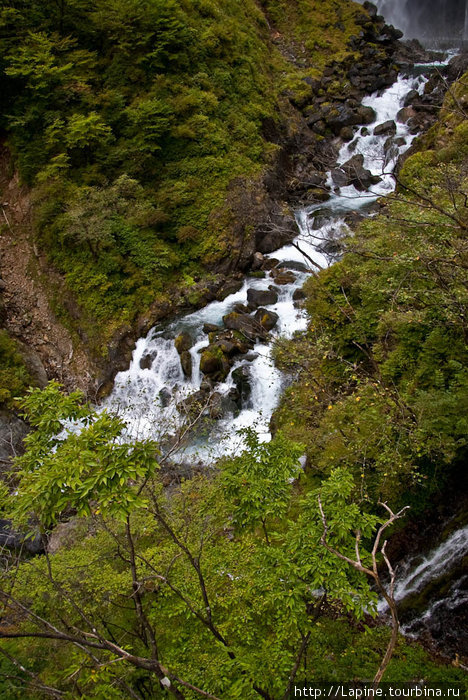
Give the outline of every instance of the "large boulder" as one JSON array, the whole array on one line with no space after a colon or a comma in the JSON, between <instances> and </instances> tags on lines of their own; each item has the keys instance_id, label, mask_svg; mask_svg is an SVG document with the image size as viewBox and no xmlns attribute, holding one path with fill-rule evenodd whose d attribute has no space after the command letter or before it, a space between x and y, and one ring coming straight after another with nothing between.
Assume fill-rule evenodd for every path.
<instances>
[{"instance_id":1,"label":"large boulder","mask_svg":"<svg viewBox=\"0 0 468 700\"><path fill-rule=\"evenodd\" d=\"M182 368L184 375L188 378L192 378L192 370L193 368L192 357L189 351L185 351L180 354L180 360Z\"/></svg>"},{"instance_id":2,"label":"large boulder","mask_svg":"<svg viewBox=\"0 0 468 700\"><path fill-rule=\"evenodd\" d=\"M157 356L157 352L155 350L154 352L148 353L142 356L140 360L140 368L143 369L150 369L153 363Z\"/></svg>"},{"instance_id":3,"label":"large boulder","mask_svg":"<svg viewBox=\"0 0 468 700\"><path fill-rule=\"evenodd\" d=\"M214 381L224 381L230 370L230 366L226 357L220 348L216 345L210 345L202 351L200 361L200 369L203 374L208 375L213 378Z\"/></svg>"},{"instance_id":4,"label":"large boulder","mask_svg":"<svg viewBox=\"0 0 468 700\"><path fill-rule=\"evenodd\" d=\"M372 175L371 171L364 167L364 156L361 154L356 154L343 164L340 169L335 169L332 173L332 179L339 187L353 185L360 191L364 191L373 185L381 181L380 177Z\"/></svg>"},{"instance_id":5,"label":"large boulder","mask_svg":"<svg viewBox=\"0 0 468 700\"><path fill-rule=\"evenodd\" d=\"M276 269L272 271L271 276L274 278L275 284L282 285L292 284L296 281L296 277L291 270L287 270L283 268L279 268L281 269Z\"/></svg>"},{"instance_id":6,"label":"large boulder","mask_svg":"<svg viewBox=\"0 0 468 700\"><path fill-rule=\"evenodd\" d=\"M279 319L279 315L272 311L263 308L259 308L256 312L254 316L255 320L267 331L271 331L276 325Z\"/></svg>"},{"instance_id":7,"label":"large boulder","mask_svg":"<svg viewBox=\"0 0 468 700\"><path fill-rule=\"evenodd\" d=\"M223 320L227 328L236 331L249 341L255 341L256 339L265 340L267 336L267 332L265 330L257 320L251 316L244 314L240 314L236 312L232 312L224 317Z\"/></svg>"},{"instance_id":8,"label":"large boulder","mask_svg":"<svg viewBox=\"0 0 468 700\"><path fill-rule=\"evenodd\" d=\"M242 366L234 370L232 374L232 378L239 395L241 404L243 404L247 401L251 394L252 390L250 380L250 374L248 366L242 365Z\"/></svg>"},{"instance_id":9,"label":"large boulder","mask_svg":"<svg viewBox=\"0 0 468 700\"><path fill-rule=\"evenodd\" d=\"M278 294L274 291L269 289L263 290L253 289L249 289L247 293L247 300L249 304L254 307L271 305L277 303L278 299Z\"/></svg>"},{"instance_id":10,"label":"large boulder","mask_svg":"<svg viewBox=\"0 0 468 700\"><path fill-rule=\"evenodd\" d=\"M363 124L367 125L373 123L376 119L377 116L375 110L371 107L362 105L357 108L356 112L358 116L359 120L358 124Z\"/></svg>"},{"instance_id":11,"label":"large boulder","mask_svg":"<svg viewBox=\"0 0 468 700\"><path fill-rule=\"evenodd\" d=\"M191 336L188 332L184 331L178 335L175 339L175 346L178 353L181 354L186 351L190 350L193 345L193 340Z\"/></svg>"},{"instance_id":12,"label":"large boulder","mask_svg":"<svg viewBox=\"0 0 468 700\"><path fill-rule=\"evenodd\" d=\"M227 280L225 284L219 289L216 295L216 299L219 301L223 301L232 294L234 294L242 288L243 284L243 277L238 279L231 279Z\"/></svg>"},{"instance_id":13,"label":"large boulder","mask_svg":"<svg viewBox=\"0 0 468 700\"><path fill-rule=\"evenodd\" d=\"M375 136L392 135L396 135L396 123L392 120L388 120L378 125L374 128L373 133Z\"/></svg>"},{"instance_id":14,"label":"large boulder","mask_svg":"<svg viewBox=\"0 0 468 700\"><path fill-rule=\"evenodd\" d=\"M38 554L44 551L44 546L41 536L38 534L33 537L27 537L22 533L15 529L11 521L6 519L0 519L0 548L5 547L9 549L19 550L20 549L32 554Z\"/></svg>"}]
</instances>

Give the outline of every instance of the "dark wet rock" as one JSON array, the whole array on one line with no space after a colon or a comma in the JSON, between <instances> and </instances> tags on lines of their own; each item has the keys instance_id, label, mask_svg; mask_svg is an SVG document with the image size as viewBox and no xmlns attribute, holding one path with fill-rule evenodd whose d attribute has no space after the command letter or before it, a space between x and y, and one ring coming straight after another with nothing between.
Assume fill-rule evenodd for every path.
<instances>
[{"instance_id":1,"label":"dark wet rock","mask_svg":"<svg viewBox=\"0 0 468 700\"><path fill-rule=\"evenodd\" d=\"M227 394L222 394L218 392L214 392L210 398L209 411L210 417L215 420L219 420L230 414L237 413L239 409L239 402L242 401L238 391L234 390L235 394L230 392Z\"/></svg>"},{"instance_id":2,"label":"dark wet rock","mask_svg":"<svg viewBox=\"0 0 468 700\"><path fill-rule=\"evenodd\" d=\"M369 125L375 121L377 116L375 111L372 107L368 106L360 105L357 110L357 115L359 119L359 124Z\"/></svg>"},{"instance_id":3,"label":"dark wet rock","mask_svg":"<svg viewBox=\"0 0 468 700\"><path fill-rule=\"evenodd\" d=\"M243 277L238 279L232 279L227 281L218 291L215 298L219 301L223 301L230 295L235 293L241 289L243 285Z\"/></svg>"},{"instance_id":4,"label":"dark wet rock","mask_svg":"<svg viewBox=\"0 0 468 700\"><path fill-rule=\"evenodd\" d=\"M326 116L326 124L337 136L343 128L359 124L359 118L354 110L350 109L347 105L338 105L331 109L330 112Z\"/></svg>"},{"instance_id":5,"label":"dark wet rock","mask_svg":"<svg viewBox=\"0 0 468 700\"><path fill-rule=\"evenodd\" d=\"M263 270L267 271L271 270L279 265L279 261L275 258L266 258L263 264Z\"/></svg>"},{"instance_id":6,"label":"dark wet rock","mask_svg":"<svg viewBox=\"0 0 468 700\"><path fill-rule=\"evenodd\" d=\"M203 326L203 332L207 334L211 333L215 333L222 330L220 326L214 325L216 324L205 323Z\"/></svg>"},{"instance_id":7,"label":"dark wet rock","mask_svg":"<svg viewBox=\"0 0 468 700\"><path fill-rule=\"evenodd\" d=\"M22 443L29 431L27 424L24 421L13 414L6 411L0 413L0 470L8 467L15 456L22 453Z\"/></svg>"},{"instance_id":8,"label":"dark wet rock","mask_svg":"<svg viewBox=\"0 0 468 700\"><path fill-rule=\"evenodd\" d=\"M175 339L174 343L177 351L180 354L189 350L193 345L193 340L191 336L188 332L184 331L178 335Z\"/></svg>"},{"instance_id":9,"label":"dark wet rock","mask_svg":"<svg viewBox=\"0 0 468 700\"><path fill-rule=\"evenodd\" d=\"M184 375L188 378L192 378L192 357L189 351L185 351L180 354L180 360L182 368Z\"/></svg>"},{"instance_id":10,"label":"dark wet rock","mask_svg":"<svg viewBox=\"0 0 468 700\"><path fill-rule=\"evenodd\" d=\"M254 254L252 262L252 269L253 271L261 269L263 264L265 260L263 253L262 253L258 251Z\"/></svg>"},{"instance_id":11,"label":"dark wet rock","mask_svg":"<svg viewBox=\"0 0 468 700\"><path fill-rule=\"evenodd\" d=\"M387 120L381 124L377 125L374 129L373 133L375 136L392 135L396 134L396 123L392 120Z\"/></svg>"},{"instance_id":12,"label":"dark wet rock","mask_svg":"<svg viewBox=\"0 0 468 700\"><path fill-rule=\"evenodd\" d=\"M361 154L356 154L345 163L338 169L332 171L332 179L339 187L353 185L360 191L364 191L381 180L378 176L373 176L371 172L364 167L364 156Z\"/></svg>"},{"instance_id":13,"label":"dark wet rock","mask_svg":"<svg viewBox=\"0 0 468 700\"><path fill-rule=\"evenodd\" d=\"M413 89L408 92L404 100L404 107L407 107L412 105L415 100L419 99L419 95L418 91Z\"/></svg>"},{"instance_id":14,"label":"dark wet rock","mask_svg":"<svg viewBox=\"0 0 468 700\"><path fill-rule=\"evenodd\" d=\"M410 118L414 117L417 114L412 106L407 106L399 110L396 117L397 121L401 123L407 123Z\"/></svg>"},{"instance_id":15,"label":"dark wet rock","mask_svg":"<svg viewBox=\"0 0 468 700\"><path fill-rule=\"evenodd\" d=\"M292 271L288 270L281 269L279 270L272 271L272 276L274 278L275 284L281 285L281 286L294 283L296 281L296 277ZM273 272L277 273L273 275Z\"/></svg>"},{"instance_id":16,"label":"dark wet rock","mask_svg":"<svg viewBox=\"0 0 468 700\"><path fill-rule=\"evenodd\" d=\"M263 270L255 270L248 273L248 275L249 277L259 279L264 279L266 276L266 272Z\"/></svg>"},{"instance_id":17,"label":"dark wet rock","mask_svg":"<svg viewBox=\"0 0 468 700\"><path fill-rule=\"evenodd\" d=\"M215 381L224 381L230 369L230 366L228 361L221 349L215 345L210 345L202 351L200 361L200 369L203 374L212 376Z\"/></svg>"},{"instance_id":18,"label":"dark wet rock","mask_svg":"<svg viewBox=\"0 0 468 700\"><path fill-rule=\"evenodd\" d=\"M27 370L34 379L36 384L41 388L45 388L48 382L48 378L47 373L41 358L35 349L30 345L20 342L18 342L21 355Z\"/></svg>"},{"instance_id":19,"label":"dark wet rock","mask_svg":"<svg viewBox=\"0 0 468 700\"><path fill-rule=\"evenodd\" d=\"M291 260L289 261L283 261L281 264L282 267L290 270L294 270L300 272L306 272L308 268L307 267L304 263L303 263L299 261Z\"/></svg>"},{"instance_id":20,"label":"dark wet rock","mask_svg":"<svg viewBox=\"0 0 468 700\"><path fill-rule=\"evenodd\" d=\"M250 309L245 305L240 303L236 303L233 308L234 311L241 314L248 314L250 313Z\"/></svg>"},{"instance_id":21,"label":"dark wet rock","mask_svg":"<svg viewBox=\"0 0 468 700\"><path fill-rule=\"evenodd\" d=\"M244 356L243 360L247 362L251 362L258 358L259 356L259 354L254 352L250 352Z\"/></svg>"},{"instance_id":22,"label":"dark wet rock","mask_svg":"<svg viewBox=\"0 0 468 700\"><path fill-rule=\"evenodd\" d=\"M232 312L224 317L223 320L227 328L238 332L249 341L254 341L258 338L262 340L266 340L267 333L263 327L251 316Z\"/></svg>"},{"instance_id":23,"label":"dark wet rock","mask_svg":"<svg viewBox=\"0 0 468 700\"><path fill-rule=\"evenodd\" d=\"M143 369L150 369L153 363L157 356L157 352L153 350L153 352L143 355L141 359L140 360L140 368Z\"/></svg>"},{"instance_id":24,"label":"dark wet rock","mask_svg":"<svg viewBox=\"0 0 468 700\"><path fill-rule=\"evenodd\" d=\"M192 417L205 413L208 406L208 396L206 392L201 390L198 390L181 401L177 405L177 409L182 413Z\"/></svg>"},{"instance_id":25,"label":"dark wet rock","mask_svg":"<svg viewBox=\"0 0 468 700\"><path fill-rule=\"evenodd\" d=\"M297 236L297 226L293 217L289 215L280 217L276 216L266 225L266 230L257 232L257 249L259 253L266 254L271 253L287 244Z\"/></svg>"},{"instance_id":26,"label":"dark wet rock","mask_svg":"<svg viewBox=\"0 0 468 700\"><path fill-rule=\"evenodd\" d=\"M276 325L279 319L279 315L272 311L263 308L259 308L255 313L254 317L259 324L267 331L271 331Z\"/></svg>"},{"instance_id":27,"label":"dark wet rock","mask_svg":"<svg viewBox=\"0 0 468 700\"><path fill-rule=\"evenodd\" d=\"M354 136L354 132L352 128L350 127L343 127L340 132L339 135L342 141L347 142L353 141L352 140Z\"/></svg>"},{"instance_id":28,"label":"dark wet rock","mask_svg":"<svg viewBox=\"0 0 468 700\"><path fill-rule=\"evenodd\" d=\"M316 188L312 188L307 190L307 199L309 203L319 203L328 201L330 198L330 192L322 187L318 187Z\"/></svg>"},{"instance_id":29,"label":"dark wet rock","mask_svg":"<svg viewBox=\"0 0 468 700\"><path fill-rule=\"evenodd\" d=\"M338 187L344 187L350 184L349 178L346 174L342 169L336 168L331 171L331 176L334 184Z\"/></svg>"},{"instance_id":30,"label":"dark wet rock","mask_svg":"<svg viewBox=\"0 0 468 700\"><path fill-rule=\"evenodd\" d=\"M247 401L251 394L251 390L250 375L249 368L244 365L234 370L232 374L232 378L234 382L236 388L241 398L242 405Z\"/></svg>"},{"instance_id":31,"label":"dark wet rock","mask_svg":"<svg viewBox=\"0 0 468 700\"><path fill-rule=\"evenodd\" d=\"M296 301L300 301L306 298L306 295L303 289L302 288L294 291L293 296L293 300Z\"/></svg>"},{"instance_id":32,"label":"dark wet rock","mask_svg":"<svg viewBox=\"0 0 468 700\"><path fill-rule=\"evenodd\" d=\"M160 401L163 408L165 408L169 406L171 402L172 398L172 394L171 394L170 390L165 387L164 387L160 390L159 395Z\"/></svg>"},{"instance_id":33,"label":"dark wet rock","mask_svg":"<svg viewBox=\"0 0 468 700\"><path fill-rule=\"evenodd\" d=\"M268 306L277 303L278 299L278 294L274 291L269 289L267 290L249 289L247 293L247 299L249 304L255 307L262 306Z\"/></svg>"},{"instance_id":34,"label":"dark wet rock","mask_svg":"<svg viewBox=\"0 0 468 700\"><path fill-rule=\"evenodd\" d=\"M465 46L464 51L450 60L447 70L447 78L449 82L453 82L459 79L468 69L468 51Z\"/></svg>"},{"instance_id":35,"label":"dark wet rock","mask_svg":"<svg viewBox=\"0 0 468 700\"><path fill-rule=\"evenodd\" d=\"M6 284L3 279L0 278L0 292L3 292L6 288Z\"/></svg>"},{"instance_id":36,"label":"dark wet rock","mask_svg":"<svg viewBox=\"0 0 468 700\"><path fill-rule=\"evenodd\" d=\"M20 550L20 549L34 555L42 553L44 550L44 545L41 537L38 533L35 537L26 537L25 535L14 528L11 521L6 519L0 519L0 548L5 547L9 549Z\"/></svg>"}]
</instances>

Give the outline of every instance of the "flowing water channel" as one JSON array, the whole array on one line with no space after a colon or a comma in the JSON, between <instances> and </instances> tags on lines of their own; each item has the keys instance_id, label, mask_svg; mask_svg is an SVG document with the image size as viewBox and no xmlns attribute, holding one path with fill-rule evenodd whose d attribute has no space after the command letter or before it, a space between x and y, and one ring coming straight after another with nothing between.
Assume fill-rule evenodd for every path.
<instances>
[{"instance_id":1,"label":"flowing water channel","mask_svg":"<svg viewBox=\"0 0 468 700\"><path fill-rule=\"evenodd\" d=\"M330 265L334 260L332 244L346 231L345 217L352 212L365 210L380 196L390 193L394 187L392 172L398 158L410 145L413 139L405 124L399 123L391 146L385 145L389 136L373 136L375 126L394 118L402 105L406 94L414 88L422 91L425 79L420 77L400 77L396 83L382 94L365 98L364 104L373 108L376 114L375 124L357 130L353 141L343 146L338 155L338 165L345 163L352 155L364 155L364 166L381 179L371 190L359 191L352 185L340 188L334 185L331 174L327 177L332 196L325 204L315 205L296 212L298 235L294 242L266 256L278 260L282 267L294 269L295 281L277 288L278 301L264 308L275 312L279 318L271 337L291 337L294 333L306 329L307 318L293 297L313 270ZM106 407L116 411L126 420L130 436L160 439L181 425L185 417L180 408L183 400L200 389L204 378L200 371L200 351L209 345L208 334L202 330L205 323L222 326L223 316L233 310L236 304L246 304L248 289L266 290L275 281L268 271L264 279L246 278L242 288L221 302L214 302L200 310L177 319L168 326L153 328L146 337L138 339L129 368L116 376L113 392L106 402ZM227 398L234 385L233 373L241 366L245 367L251 391L240 410L230 412L228 400L226 415L213 426L209 434L194 442L185 450L184 459L215 457L230 453L239 442L238 429L249 426L255 427L264 440L270 440L269 422L287 380L273 364L271 356L271 343L259 342L247 357L241 355L224 382L216 385L215 391ZM181 332L187 332L192 338L192 377L185 377L174 341Z\"/></svg>"},{"instance_id":2,"label":"flowing water channel","mask_svg":"<svg viewBox=\"0 0 468 700\"><path fill-rule=\"evenodd\" d=\"M376 119L372 125L356 129L354 140L340 148L337 165L343 164L354 155L363 154L365 167L382 180L365 191L359 191L353 186L337 187L329 172L330 199L324 204L310 206L296 212L298 235L294 242L267 256L280 261L281 266L294 271L295 281L278 288L278 302L265 308L278 314L278 322L271 334L271 340L277 337L289 337L307 327L306 313L294 300L294 294L317 268L333 264L337 240L347 231L346 216L357 211L363 213L381 196L393 192L395 182L391 174L399 157L410 145L414 138L405 124L396 122L397 130L390 143L388 135L376 136L372 132L377 125L395 119L409 90L415 89L422 93L426 77L400 77L388 91L365 98L364 104L375 109ZM267 271L265 279L247 277L241 289L221 302L214 302L167 325L153 328L147 336L138 340L129 369L117 375L113 391L104 406L118 413L127 422L129 436L164 441L167 435L180 429L186 417L180 403L202 387L204 377L200 370L200 351L209 344L208 334L202 329L205 323L222 326L222 318L239 303L246 304L248 289L266 289L275 282ZM215 390L225 401L225 412L219 420L211 421L206 432L192 438L187 446L173 458L182 462L209 461L242 447L239 429L253 426L265 442L271 438L269 424L287 380L272 362L271 343L258 342L250 353L239 357L225 381L216 385ZM396 591L397 599L406 607L404 633L418 636L428 629L433 631L444 617L467 603L467 575L447 579L447 569L457 570L468 549L468 528L462 528L424 557L411 558L403 563ZM174 340L183 330L192 336L192 375L188 379L184 374ZM233 373L242 366L251 391L237 410L228 397L235 384ZM423 595L429 584L438 595ZM442 587L433 586L443 575L446 580Z\"/></svg>"}]
</instances>

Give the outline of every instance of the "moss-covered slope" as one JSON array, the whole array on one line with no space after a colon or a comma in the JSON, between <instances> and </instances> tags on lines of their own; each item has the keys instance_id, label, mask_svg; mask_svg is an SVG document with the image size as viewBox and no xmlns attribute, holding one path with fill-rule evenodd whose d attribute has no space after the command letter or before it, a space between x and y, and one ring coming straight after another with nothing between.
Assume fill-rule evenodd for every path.
<instances>
[{"instance_id":1,"label":"moss-covered slope","mask_svg":"<svg viewBox=\"0 0 468 700\"><path fill-rule=\"evenodd\" d=\"M306 443L311 476L322 476L338 465L346 466L353 474L363 497L409 501L417 494L416 504L422 504L420 484L427 496L434 489L441 489L446 479L454 478L467 456L468 361L467 228L467 126L466 111L468 79L467 74L449 91L437 122L401 168L397 193L383 201L381 214L364 222L353 238L346 241L343 260L307 282L306 289L310 324L306 334L291 342L281 342L276 350L281 366L295 373L298 379L288 390L275 420L290 437Z\"/></svg>"},{"instance_id":2,"label":"moss-covered slope","mask_svg":"<svg viewBox=\"0 0 468 700\"><path fill-rule=\"evenodd\" d=\"M273 165L280 143L298 129L291 102L310 89L306 80L319 75L328 61L354 60L359 56L349 39L359 34L364 8L347 0L244 1L198 0L97 0L72 0L56 4L8 0L0 15L0 88L5 95L0 120L18 164L21 178L34 189L37 244L66 282L56 295L58 307L96 353L103 349L114 332L156 302L166 299L169 284L192 284L209 269L246 263L241 249L251 243L256 217L248 212L267 198L262 177ZM74 303L63 303L68 295Z\"/></svg>"}]
</instances>

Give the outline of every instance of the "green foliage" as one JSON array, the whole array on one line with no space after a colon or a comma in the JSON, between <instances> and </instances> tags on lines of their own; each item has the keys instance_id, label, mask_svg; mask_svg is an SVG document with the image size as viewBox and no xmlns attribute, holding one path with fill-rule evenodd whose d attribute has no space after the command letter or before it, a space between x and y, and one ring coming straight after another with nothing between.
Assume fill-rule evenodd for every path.
<instances>
[{"instance_id":1,"label":"green foliage","mask_svg":"<svg viewBox=\"0 0 468 700\"><path fill-rule=\"evenodd\" d=\"M11 408L16 397L21 395L30 384L34 383L25 365L18 345L14 339L9 336L6 330L0 329L0 404L5 406Z\"/></svg>"},{"instance_id":2,"label":"green foliage","mask_svg":"<svg viewBox=\"0 0 468 700\"><path fill-rule=\"evenodd\" d=\"M20 405L24 412L24 416L35 430L24 439L26 453L15 460L15 478L17 485L14 493L5 506L9 515L24 528L32 516L42 528L51 528L64 512L76 512L78 516L90 515L91 510L125 520L130 510L141 502L135 482L148 476L157 468L157 449L153 442L127 444L122 441L123 423L120 419L105 412L98 414L82 404L82 396L79 391L69 395L62 394L58 384L52 381L44 391L31 389ZM75 421L85 421L82 429Z\"/></svg>"},{"instance_id":3,"label":"green foliage","mask_svg":"<svg viewBox=\"0 0 468 700\"><path fill-rule=\"evenodd\" d=\"M256 526L260 521L265 525L267 519L281 517L286 514L291 496L291 484L298 475L300 469L299 460L303 450L302 446L289 442L280 434L270 443L260 443L258 435L252 428L242 431L247 449L236 459L226 462L223 467L223 483L227 496L236 505L233 514L234 522L239 528Z\"/></svg>"},{"instance_id":4,"label":"green foliage","mask_svg":"<svg viewBox=\"0 0 468 700\"><path fill-rule=\"evenodd\" d=\"M279 343L276 350L279 363L301 378L287 392L277 420L289 436L306 444L308 457L319 475L328 474L331 467L341 465L352 472L364 498L405 498L405 502L425 484L427 498L433 488L437 490L466 456L466 410L468 406L467 339L466 234L468 223L465 201L467 181L463 155L459 146L459 129L464 127L463 114L450 112L450 124L440 121L429 136L428 148L409 157L400 172L398 193L386 201L381 214L362 223L355 237L344 242L346 253L341 261L308 282L306 288L310 325L307 333L295 341ZM466 94L466 78L461 84ZM419 508L425 500L419 496ZM460 95L460 84L454 88Z\"/></svg>"},{"instance_id":5,"label":"green foliage","mask_svg":"<svg viewBox=\"0 0 468 700\"><path fill-rule=\"evenodd\" d=\"M229 199L231 183L237 179L245 190L256 190L261 176L271 162L272 145L263 136L264 119L289 120L281 81L286 72L303 87L302 72L287 63L272 43L265 13L254 0L244 2L152 0L98 0L62 0L51 7L39 1L10 0L0 14L0 87L7 97L0 119L16 157L22 179L34 188L37 242L64 278L73 302L64 305L61 293L57 302L65 316L70 305L77 306L78 314L68 314L69 323L80 326L94 350L101 352L120 323L128 323L160 297L162 288L179 283L186 265L211 266L232 255L234 221ZM325 38L334 58L339 44L345 56L347 39L356 29L351 19L356 10L352 2L307 2L280 3L288 15L288 31ZM125 177L136 184L138 204L154 214L137 223L129 207L111 215L116 186ZM311 65L323 65L329 54L312 39L306 54Z\"/></svg>"},{"instance_id":6,"label":"green foliage","mask_svg":"<svg viewBox=\"0 0 468 700\"><path fill-rule=\"evenodd\" d=\"M64 397L55 383L42 392L31 391L23 406L36 431L28 437L25 456L18 458L16 493L9 501L10 512L19 526L37 520L46 535L48 527L75 514L61 535L60 525L55 535L63 540L47 557L37 557L2 571L2 587L12 598L3 599L3 631L26 636L2 640L2 648L36 673L41 682L73 695L76 682L87 698L128 697L128 687L137 693L144 686L151 697L163 697L155 674L131 660L151 658L150 627L169 678L177 676L218 697L255 698L259 688L271 698L282 697L303 639L308 637L298 672L323 680L323 649L328 649L334 663L327 663L327 677L341 673L356 633L346 622L374 609L375 597L365 576L322 546L323 524L318 505L319 495L327 520L329 544L348 556L354 556L355 532L360 530L362 563L369 564L369 544L380 519L363 511L357 502L354 481L348 470L335 469L319 488L297 497L300 448L279 435L271 443L261 443L252 431L245 432L246 451L224 464L214 476L201 475L167 490L158 476L152 443L122 444L122 423L108 414L97 415L84 405L78 393ZM354 674L365 678L377 664L387 631L366 639L368 652L353 659ZM80 640L78 645L38 636L42 632L61 631ZM19 618L15 615L18 601L29 614ZM344 625L345 639L337 639L337 622ZM71 430L79 419L82 432ZM91 657L84 649L92 639ZM102 639L112 642L100 649Z\"/></svg>"}]
</instances>

